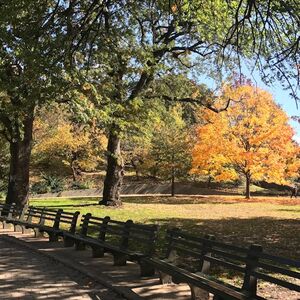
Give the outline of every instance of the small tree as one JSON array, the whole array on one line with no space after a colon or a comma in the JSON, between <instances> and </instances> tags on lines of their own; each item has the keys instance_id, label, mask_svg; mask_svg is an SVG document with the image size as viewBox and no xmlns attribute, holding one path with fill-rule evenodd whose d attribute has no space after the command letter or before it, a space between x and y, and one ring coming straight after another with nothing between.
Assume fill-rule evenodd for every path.
<instances>
[{"instance_id":1,"label":"small tree","mask_svg":"<svg viewBox=\"0 0 300 300\"><path fill-rule=\"evenodd\" d=\"M267 92L249 85L242 85L235 87L224 87L224 96L241 100L232 104L227 111L216 115L210 111L206 111L203 117L207 123L198 128L198 141L193 151L193 172L203 174L208 174L218 181L223 181L236 179L240 174L246 179L246 198L250 198L250 183L257 180L264 180L270 182L275 182L281 184L296 174L299 168L296 159L299 148L292 140L294 132L288 123L288 118L286 114L274 101L271 95Z\"/></svg>"},{"instance_id":2,"label":"small tree","mask_svg":"<svg viewBox=\"0 0 300 300\"><path fill-rule=\"evenodd\" d=\"M182 112L181 107L177 105L166 110L164 118L154 127L154 133L151 143L149 155L147 159L148 169L157 176L171 180L171 195L175 196L175 182L176 178L187 176L191 166L191 144L190 133L182 117Z\"/></svg>"}]
</instances>

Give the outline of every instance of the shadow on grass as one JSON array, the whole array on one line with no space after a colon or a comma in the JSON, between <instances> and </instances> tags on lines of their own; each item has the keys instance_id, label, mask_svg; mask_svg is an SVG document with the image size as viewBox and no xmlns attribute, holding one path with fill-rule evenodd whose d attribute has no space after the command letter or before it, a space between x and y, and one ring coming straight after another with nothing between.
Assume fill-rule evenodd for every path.
<instances>
[{"instance_id":1,"label":"shadow on grass","mask_svg":"<svg viewBox=\"0 0 300 300\"><path fill-rule=\"evenodd\" d=\"M276 255L283 256L295 259L299 259L300 253L300 221L291 219L278 219L266 217L261 217L257 218L242 219L234 218L217 220L213 219L204 220L198 219L168 218L170 219L152 219L148 222L160 224L163 230L172 227L178 227L194 235L201 237L207 234L212 234L216 236L216 239L224 242L234 244L243 247L247 247L251 244L259 244L263 247L265 252ZM161 242L159 247L162 247Z\"/></svg>"}]
</instances>

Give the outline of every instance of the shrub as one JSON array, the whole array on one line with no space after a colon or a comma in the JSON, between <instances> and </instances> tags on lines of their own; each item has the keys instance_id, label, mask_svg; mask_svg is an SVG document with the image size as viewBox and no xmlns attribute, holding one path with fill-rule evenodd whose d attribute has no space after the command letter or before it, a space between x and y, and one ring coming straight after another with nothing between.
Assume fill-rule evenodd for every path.
<instances>
[{"instance_id":1,"label":"shrub","mask_svg":"<svg viewBox=\"0 0 300 300\"><path fill-rule=\"evenodd\" d=\"M50 192L52 193L56 193L61 192L64 188L64 183L62 179L58 177L53 176L43 174L45 175L42 175L43 180L40 181L33 184L31 188L31 192L34 194L42 194Z\"/></svg>"},{"instance_id":2,"label":"shrub","mask_svg":"<svg viewBox=\"0 0 300 300\"><path fill-rule=\"evenodd\" d=\"M92 184L92 183L88 181L84 182L82 182L74 181L76 182L72 182L71 189L76 190L82 190L91 188Z\"/></svg>"},{"instance_id":3,"label":"shrub","mask_svg":"<svg viewBox=\"0 0 300 300\"><path fill-rule=\"evenodd\" d=\"M44 181L40 181L32 184L31 189L31 193L34 194L42 194L50 192L51 190L47 185L45 181L43 180Z\"/></svg>"}]
</instances>

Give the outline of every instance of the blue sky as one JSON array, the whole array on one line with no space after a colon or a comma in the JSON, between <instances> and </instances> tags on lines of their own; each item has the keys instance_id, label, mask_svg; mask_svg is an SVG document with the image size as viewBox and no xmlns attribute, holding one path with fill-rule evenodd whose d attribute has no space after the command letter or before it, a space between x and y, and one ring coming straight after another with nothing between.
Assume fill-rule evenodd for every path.
<instances>
[{"instance_id":1,"label":"blue sky","mask_svg":"<svg viewBox=\"0 0 300 300\"><path fill-rule=\"evenodd\" d=\"M289 94L289 92L283 89L279 82L273 85L275 86L267 86L259 79L261 78L256 78L257 82L257 86L269 91L273 96L276 102L280 104L281 106L287 113L290 117L295 116L300 116L300 107L297 108L295 101ZM300 141L300 125L299 123L292 120L289 122L294 129L295 131L295 138L299 143Z\"/></svg>"}]
</instances>

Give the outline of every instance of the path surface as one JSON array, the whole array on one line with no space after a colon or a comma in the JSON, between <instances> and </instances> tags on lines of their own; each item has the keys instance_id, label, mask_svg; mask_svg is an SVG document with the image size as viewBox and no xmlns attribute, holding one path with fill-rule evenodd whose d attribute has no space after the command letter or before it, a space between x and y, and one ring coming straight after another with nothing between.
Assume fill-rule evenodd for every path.
<instances>
[{"instance_id":1,"label":"path surface","mask_svg":"<svg viewBox=\"0 0 300 300\"><path fill-rule=\"evenodd\" d=\"M123 299L98 283L94 282L90 279L80 273L68 268L60 263L53 260L45 256L34 253L29 249L3 239L0 235L0 299L10 300L11 299L70 299L74 300L80 299L84 300L93 299L118 300Z\"/></svg>"}]
</instances>

